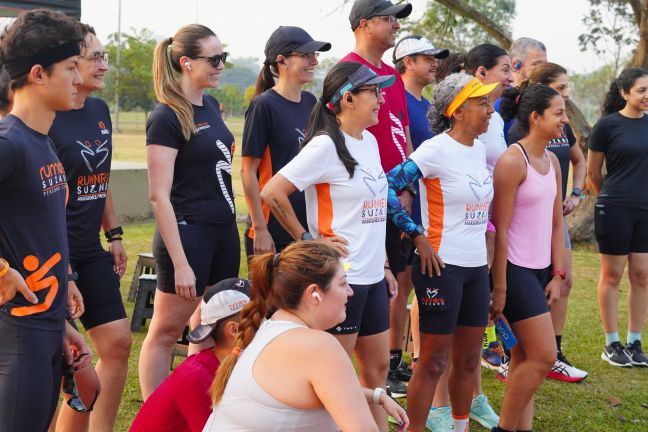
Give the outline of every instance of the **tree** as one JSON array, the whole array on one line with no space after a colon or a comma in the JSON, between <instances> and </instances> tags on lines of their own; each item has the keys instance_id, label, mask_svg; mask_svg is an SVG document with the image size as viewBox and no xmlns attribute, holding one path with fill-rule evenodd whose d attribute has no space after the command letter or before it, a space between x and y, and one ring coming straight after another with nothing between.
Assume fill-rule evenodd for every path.
<instances>
[{"instance_id":1,"label":"tree","mask_svg":"<svg viewBox=\"0 0 648 432\"><path fill-rule=\"evenodd\" d=\"M236 85L232 84L226 84L214 89L208 90L208 93L215 97L219 101L221 108L227 116L239 116L243 114L245 109L243 95Z\"/></svg>"},{"instance_id":2,"label":"tree","mask_svg":"<svg viewBox=\"0 0 648 432\"><path fill-rule=\"evenodd\" d=\"M152 62L154 49L157 43L151 31L146 29L136 30L131 28L131 34L121 33L121 56L119 68L119 88L116 87L115 78L115 70L117 66L113 65L106 75L106 87L101 95L107 100L112 100L112 95L119 90L120 100L120 108L127 111L141 109L148 113L157 104L152 82ZM117 41L117 33L109 36L108 50L112 59L116 59Z\"/></svg>"}]
</instances>

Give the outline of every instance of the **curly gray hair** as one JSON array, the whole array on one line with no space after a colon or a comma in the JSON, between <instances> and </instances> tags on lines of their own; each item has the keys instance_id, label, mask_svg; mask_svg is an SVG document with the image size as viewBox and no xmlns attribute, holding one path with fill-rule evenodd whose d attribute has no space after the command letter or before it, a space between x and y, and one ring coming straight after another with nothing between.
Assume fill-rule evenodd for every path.
<instances>
[{"instance_id":1,"label":"curly gray hair","mask_svg":"<svg viewBox=\"0 0 648 432\"><path fill-rule=\"evenodd\" d=\"M427 115L430 125L430 129L436 134L440 134L448 130L452 125L452 120L445 116L445 112L456 96L474 77L464 73L455 73L448 76L444 79L435 87L430 109Z\"/></svg>"}]
</instances>

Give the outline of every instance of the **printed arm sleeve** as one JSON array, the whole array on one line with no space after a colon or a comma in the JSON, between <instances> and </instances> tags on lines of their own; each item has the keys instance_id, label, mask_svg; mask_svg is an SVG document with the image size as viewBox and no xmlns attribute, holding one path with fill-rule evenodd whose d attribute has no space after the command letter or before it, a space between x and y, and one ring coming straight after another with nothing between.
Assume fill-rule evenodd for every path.
<instances>
[{"instance_id":1,"label":"printed arm sleeve","mask_svg":"<svg viewBox=\"0 0 648 432\"><path fill-rule=\"evenodd\" d=\"M418 225L412 219L402 206L398 197L397 193L402 190L411 183L418 180L424 176L415 162L411 159L407 159L406 161L396 166L387 174L388 186L388 215L394 224L400 228L405 233L411 234L417 231Z\"/></svg>"}]
</instances>

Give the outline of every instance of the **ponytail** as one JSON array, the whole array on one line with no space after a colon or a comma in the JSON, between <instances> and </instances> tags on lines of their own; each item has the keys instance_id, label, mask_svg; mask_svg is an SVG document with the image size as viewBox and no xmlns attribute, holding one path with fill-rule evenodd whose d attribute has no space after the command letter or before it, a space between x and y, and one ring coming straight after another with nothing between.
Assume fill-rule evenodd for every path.
<instances>
[{"instance_id":1,"label":"ponytail","mask_svg":"<svg viewBox=\"0 0 648 432\"><path fill-rule=\"evenodd\" d=\"M628 93L634 85L637 79L648 75L648 70L641 68L629 68L623 70L617 79L613 80L607 93L601 111L603 116L605 116L619 111L625 107L626 103L622 96L621 91Z\"/></svg>"},{"instance_id":2,"label":"ponytail","mask_svg":"<svg viewBox=\"0 0 648 432\"><path fill-rule=\"evenodd\" d=\"M542 115L550 105L553 98L560 95L557 91L544 84L530 84L529 80L525 80L519 87L512 87L505 90L502 96L502 103L500 109L500 114L505 121L516 120L525 137L530 129L529 117L534 112Z\"/></svg>"},{"instance_id":3,"label":"ponytail","mask_svg":"<svg viewBox=\"0 0 648 432\"><path fill-rule=\"evenodd\" d=\"M273 71L273 67L276 71L276 62L272 62L264 61L263 66L257 78L255 86L255 92L254 97L258 96L275 85L274 77L275 79L278 75Z\"/></svg>"},{"instance_id":4,"label":"ponytail","mask_svg":"<svg viewBox=\"0 0 648 432\"><path fill-rule=\"evenodd\" d=\"M173 110L179 121L184 139L188 141L194 133L194 115L193 106L186 97L180 85L178 77L182 72L179 62L180 57L185 56L194 58L200 55L201 45L201 40L210 37L216 37L213 31L205 26L198 24L192 24L180 28L173 37L162 40L157 46L154 52L152 70L154 89L159 102L168 106Z\"/></svg>"}]
</instances>

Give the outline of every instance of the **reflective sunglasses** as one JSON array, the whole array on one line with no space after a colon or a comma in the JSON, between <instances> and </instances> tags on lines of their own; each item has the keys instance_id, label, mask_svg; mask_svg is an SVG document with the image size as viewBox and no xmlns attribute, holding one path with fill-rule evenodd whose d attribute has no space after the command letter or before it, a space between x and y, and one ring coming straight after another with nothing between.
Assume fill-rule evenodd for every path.
<instances>
[{"instance_id":1,"label":"reflective sunglasses","mask_svg":"<svg viewBox=\"0 0 648 432\"><path fill-rule=\"evenodd\" d=\"M227 51L210 57L206 56L197 56L192 58L197 59L205 59L210 63L213 68L217 68L221 62L222 62L224 66L228 55Z\"/></svg>"},{"instance_id":2,"label":"reflective sunglasses","mask_svg":"<svg viewBox=\"0 0 648 432\"><path fill-rule=\"evenodd\" d=\"M63 392L71 397L67 399L67 403L75 412L88 412L92 411L100 392L100 386L97 375L92 366L87 366L79 370L75 371L72 366L67 366L63 373ZM77 360L83 356L89 354L81 354Z\"/></svg>"}]
</instances>

